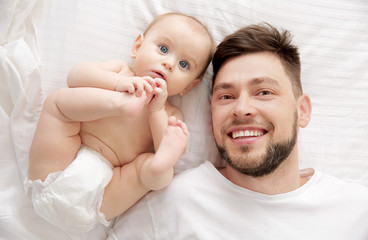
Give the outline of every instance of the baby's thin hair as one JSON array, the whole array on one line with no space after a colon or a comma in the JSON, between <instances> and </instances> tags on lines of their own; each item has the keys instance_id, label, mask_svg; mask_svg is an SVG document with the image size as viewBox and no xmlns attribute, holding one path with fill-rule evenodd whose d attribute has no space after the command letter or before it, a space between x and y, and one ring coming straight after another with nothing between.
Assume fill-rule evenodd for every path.
<instances>
[{"instance_id":1,"label":"baby's thin hair","mask_svg":"<svg viewBox=\"0 0 368 240\"><path fill-rule=\"evenodd\" d=\"M203 24L203 23L193 16L189 15L179 12L167 12L169 13L165 13L158 16L152 21L146 29L143 35L146 35L152 27L154 25L161 20L166 17L176 15L185 17L192 20L200 25L205 31L209 37L211 42L211 59L212 59L215 49L216 45L212 35L208 29L206 25Z\"/></svg>"}]
</instances>

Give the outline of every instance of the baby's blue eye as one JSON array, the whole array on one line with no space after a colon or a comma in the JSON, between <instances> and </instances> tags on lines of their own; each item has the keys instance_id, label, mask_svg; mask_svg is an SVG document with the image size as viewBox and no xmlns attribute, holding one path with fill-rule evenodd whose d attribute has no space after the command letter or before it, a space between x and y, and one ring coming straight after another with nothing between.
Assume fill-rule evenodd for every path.
<instances>
[{"instance_id":1,"label":"baby's blue eye","mask_svg":"<svg viewBox=\"0 0 368 240\"><path fill-rule=\"evenodd\" d=\"M165 46L160 46L160 51L164 53L167 53L168 52L168 48Z\"/></svg>"},{"instance_id":2,"label":"baby's blue eye","mask_svg":"<svg viewBox=\"0 0 368 240\"><path fill-rule=\"evenodd\" d=\"M187 68L188 64L188 63L184 61L180 61L179 64L182 68Z\"/></svg>"}]
</instances>

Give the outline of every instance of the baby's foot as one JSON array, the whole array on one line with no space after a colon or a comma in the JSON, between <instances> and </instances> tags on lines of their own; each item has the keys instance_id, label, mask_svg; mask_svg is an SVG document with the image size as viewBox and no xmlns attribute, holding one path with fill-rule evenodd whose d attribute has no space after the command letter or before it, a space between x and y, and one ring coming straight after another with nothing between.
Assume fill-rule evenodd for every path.
<instances>
[{"instance_id":1,"label":"baby's foot","mask_svg":"<svg viewBox=\"0 0 368 240\"><path fill-rule=\"evenodd\" d=\"M151 164L152 170L154 174L159 174L164 173L169 170L172 169L181 156L185 153L187 142L189 134L186 124L180 120L177 120L174 116L170 117L168 122L168 126L162 139L159 147L156 152L153 160Z\"/></svg>"}]
</instances>

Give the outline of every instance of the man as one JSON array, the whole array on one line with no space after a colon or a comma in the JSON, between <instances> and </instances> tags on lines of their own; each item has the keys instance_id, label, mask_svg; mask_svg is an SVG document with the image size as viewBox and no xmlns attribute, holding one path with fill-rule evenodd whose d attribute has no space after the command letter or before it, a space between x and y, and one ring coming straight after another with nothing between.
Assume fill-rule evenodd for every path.
<instances>
[{"instance_id":1,"label":"man","mask_svg":"<svg viewBox=\"0 0 368 240\"><path fill-rule=\"evenodd\" d=\"M211 104L214 136L220 152L227 164L223 169L217 169L209 162L178 175L166 189L151 193L118 220L110 234L110 239L368 239L368 188L352 183L346 183L339 179L322 173L316 170L307 177L299 174L297 137L300 127L307 127L311 116L311 103L309 97L303 93L300 78L300 61L297 47L291 44L290 34L286 31L280 32L271 25L263 24L246 27L230 35L218 46L213 61L214 76L213 93Z\"/></svg>"}]
</instances>

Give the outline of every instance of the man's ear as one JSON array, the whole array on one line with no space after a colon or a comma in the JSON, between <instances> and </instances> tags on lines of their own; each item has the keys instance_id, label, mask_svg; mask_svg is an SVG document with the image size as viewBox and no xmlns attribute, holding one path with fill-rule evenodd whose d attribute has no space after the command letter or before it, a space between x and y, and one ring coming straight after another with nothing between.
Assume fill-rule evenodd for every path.
<instances>
[{"instance_id":1,"label":"man's ear","mask_svg":"<svg viewBox=\"0 0 368 240\"><path fill-rule=\"evenodd\" d=\"M178 94L181 96L182 96L186 93L190 91L190 90L196 86L197 86L201 79L199 78L197 79L196 79L191 83L183 90Z\"/></svg>"},{"instance_id":2,"label":"man's ear","mask_svg":"<svg viewBox=\"0 0 368 240\"><path fill-rule=\"evenodd\" d=\"M134 59L136 58L136 55L143 42L144 38L143 34L141 33L140 33L135 40L133 44L131 57Z\"/></svg>"},{"instance_id":3,"label":"man's ear","mask_svg":"<svg viewBox=\"0 0 368 240\"><path fill-rule=\"evenodd\" d=\"M303 128L307 126L311 118L312 107L310 99L307 95L303 95L299 97L298 102L298 108L299 122L299 126Z\"/></svg>"}]
</instances>

